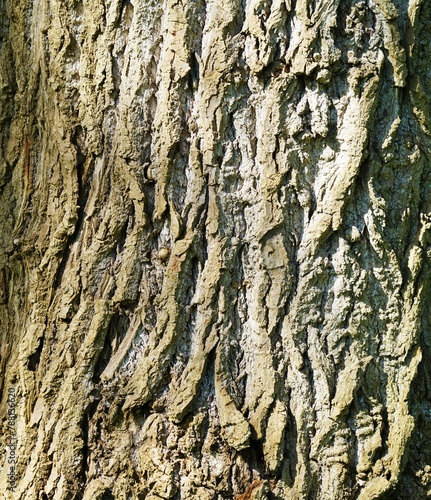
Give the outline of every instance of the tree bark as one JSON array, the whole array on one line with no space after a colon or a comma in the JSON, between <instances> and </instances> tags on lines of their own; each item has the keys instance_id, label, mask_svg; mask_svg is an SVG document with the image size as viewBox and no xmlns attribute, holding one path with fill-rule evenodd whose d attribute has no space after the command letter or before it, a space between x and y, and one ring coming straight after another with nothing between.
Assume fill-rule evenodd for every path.
<instances>
[{"instance_id":1,"label":"tree bark","mask_svg":"<svg viewBox=\"0 0 431 500\"><path fill-rule=\"evenodd\" d=\"M0 228L1 414L2 423L0 488L7 499L318 499L419 499L431 496L431 346L430 323L431 192L430 185L431 6L424 0L180 0L33 0L1 0L0 63Z\"/></svg>"}]
</instances>

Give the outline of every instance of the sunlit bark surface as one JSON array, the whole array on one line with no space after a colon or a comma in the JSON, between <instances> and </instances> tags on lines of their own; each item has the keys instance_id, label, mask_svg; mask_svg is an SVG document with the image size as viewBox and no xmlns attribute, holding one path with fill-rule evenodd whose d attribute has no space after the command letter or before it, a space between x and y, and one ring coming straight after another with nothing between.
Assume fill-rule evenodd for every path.
<instances>
[{"instance_id":1,"label":"sunlit bark surface","mask_svg":"<svg viewBox=\"0 0 431 500\"><path fill-rule=\"evenodd\" d=\"M212 499L263 500L423 499L431 495L431 347L430 321L431 189L430 179L431 7L427 0L133 0L0 0L0 338L2 499ZM9 389L16 390L16 488L11 493L8 399Z\"/></svg>"}]
</instances>

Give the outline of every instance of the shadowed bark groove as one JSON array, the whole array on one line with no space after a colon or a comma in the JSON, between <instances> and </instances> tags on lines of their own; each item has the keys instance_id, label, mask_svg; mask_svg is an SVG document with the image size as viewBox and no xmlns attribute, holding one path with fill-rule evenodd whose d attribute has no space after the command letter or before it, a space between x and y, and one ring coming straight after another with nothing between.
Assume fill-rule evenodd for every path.
<instances>
[{"instance_id":1,"label":"shadowed bark groove","mask_svg":"<svg viewBox=\"0 0 431 500\"><path fill-rule=\"evenodd\" d=\"M421 499L431 495L430 253L431 249L430 8L426 0L295 0L165 0L105 1L0 0L0 229L0 353L2 438L0 487L6 499L70 498L221 499ZM16 392L16 487L11 493L8 396L11 387Z\"/></svg>"}]
</instances>

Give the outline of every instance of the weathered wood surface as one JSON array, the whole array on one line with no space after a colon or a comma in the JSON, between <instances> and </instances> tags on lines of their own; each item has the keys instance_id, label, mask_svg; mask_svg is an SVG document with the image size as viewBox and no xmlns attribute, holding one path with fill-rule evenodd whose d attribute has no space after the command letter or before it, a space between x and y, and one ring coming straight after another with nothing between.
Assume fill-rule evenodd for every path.
<instances>
[{"instance_id":1,"label":"weathered wood surface","mask_svg":"<svg viewBox=\"0 0 431 500\"><path fill-rule=\"evenodd\" d=\"M6 498L39 499L105 498L180 499L421 499L431 495L430 293L431 209L430 177L431 7L427 0L345 0L136 0L132 2L89 0L1 0L0 5L0 234L0 352L2 437L0 487ZM16 492L8 494L7 391L12 386L17 394L18 471Z\"/></svg>"}]
</instances>

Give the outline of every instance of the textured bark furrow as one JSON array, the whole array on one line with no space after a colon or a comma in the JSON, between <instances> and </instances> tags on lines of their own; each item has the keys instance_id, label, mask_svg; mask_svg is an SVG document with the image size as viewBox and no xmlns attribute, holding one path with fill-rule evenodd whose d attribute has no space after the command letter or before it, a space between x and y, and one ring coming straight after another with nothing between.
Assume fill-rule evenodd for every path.
<instances>
[{"instance_id":1,"label":"textured bark furrow","mask_svg":"<svg viewBox=\"0 0 431 500\"><path fill-rule=\"evenodd\" d=\"M429 75L431 10L425 1L224 0L102 1L1 1L0 42L0 225L4 239L0 251L0 302L3 447L0 486L9 498L283 499L424 498L431 493L430 421L429 254L431 237ZM15 496L8 492L7 391L12 386L17 390L18 469Z\"/></svg>"}]
</instances>

